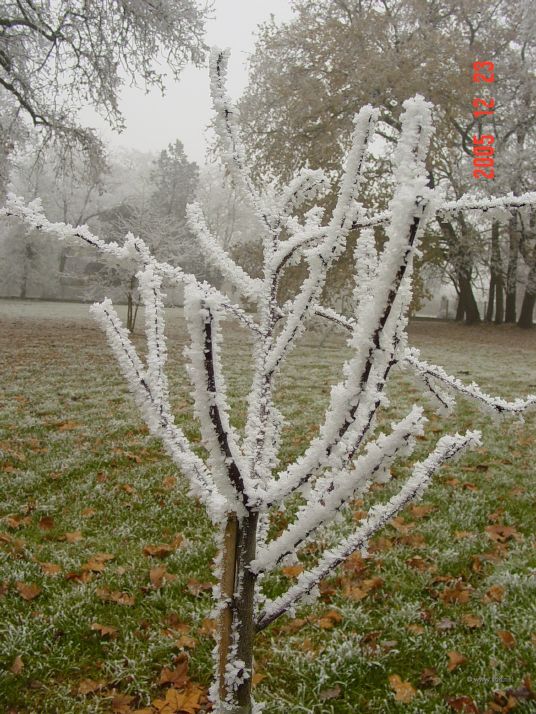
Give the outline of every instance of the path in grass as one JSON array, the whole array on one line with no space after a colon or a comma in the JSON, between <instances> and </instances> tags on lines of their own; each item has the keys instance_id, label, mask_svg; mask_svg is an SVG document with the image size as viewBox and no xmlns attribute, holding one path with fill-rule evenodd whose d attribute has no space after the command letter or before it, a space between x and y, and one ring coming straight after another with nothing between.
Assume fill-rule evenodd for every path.
<instances>
[{"instance_id":1,"label":"path in grass","mask_svg":"<svg viewBox=\"0 0 536 714\"><path fill-rule=\"evenodd\" d=\"M209 616L212 547L210 526L198 504L186 497L184 483L141 422L101 334L86 316L86 307L34 305L0 301L0 456L4 468L0 477L0 712L129 712L158 703L145 711L174 711L181 703L163 708L170 678L179 692L190 691L203 706L202 688L210 682L212 638ZM484 432L484 448L443 470L421 505L407 511L375 541L373 560L354 559L326 584L318 604L298 610L298 621L281 620L262 634L257 647L256 697L268 703L266 713L442 712L463 711L465 695L482 711L534 711L527 675L534 674L536 630L534 556L534 415L523 424L493 423L462 401L455 414L444 421L431 413L426 439L419 442L418 456L424 455L443 432L479 427ZM536 333L509 328L471 328L421 321L411 327L411 338L427 358L503 397L512 397L536 390ZM293 426L285 431L284 462L296 457L309 442L345 355L344 341L333 333L319 349L316 335L295 350L278 388L282 409ZM174 408L179 422L191 438L198 439L182 357L184 343L180 311L173 311L169 349ZM241 425L248 379L246 338L236 329L226 349L235 422ZM391 386L392 405L381 417L387 423L420 399L420 390L407 375L399 374ZM266 583L270 596L280 592L295 576L296 568L289 568ZM355 503L339 528L358 518L365 504ZM275 514L273 530L283 527L287 514ZM402 464L393 469L397 482L408 472ZM182 652L189 652L189 676L187 680ZM391 485L375 492L374 498L388 496ZM303 558L314 559L314 549L309 547Z\"/></svg>"}]
</instances>

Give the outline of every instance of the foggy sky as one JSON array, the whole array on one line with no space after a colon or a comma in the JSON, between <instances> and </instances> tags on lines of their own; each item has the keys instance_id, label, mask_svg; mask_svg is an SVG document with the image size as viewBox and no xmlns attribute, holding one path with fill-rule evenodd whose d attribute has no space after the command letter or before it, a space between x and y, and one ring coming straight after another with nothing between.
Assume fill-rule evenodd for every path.
<instances>
[{"instance_id":1,"label":"foggy sky","mask_svg":"<svg viewBox=\"0 0 536 714\"><path fill-rule=\"evenodd\" d=\"M206 150L206 127L211 117L208 71L188 66L183 70L179 82L166 81L166 96L162 97L158 89L147 94L142 90L126 86L121 93L120 106L126 120L126 129L120 134L113 132L102 118L90 109L83 110L80 115L83 123L98 129L101 135L111 147L118 146L134 148L144 151L159 151L177 138L182 141L189 159L203 164ZM233 99L238 98L247 83L246 57L254 49L256 27L273 14L277 20L286 20L292 16L290 0L215 0L213 13L214 19L207 22L205 40L210 46L231 47L231 57L229 65L229 91Z\"/></svg>"}]
</instances>

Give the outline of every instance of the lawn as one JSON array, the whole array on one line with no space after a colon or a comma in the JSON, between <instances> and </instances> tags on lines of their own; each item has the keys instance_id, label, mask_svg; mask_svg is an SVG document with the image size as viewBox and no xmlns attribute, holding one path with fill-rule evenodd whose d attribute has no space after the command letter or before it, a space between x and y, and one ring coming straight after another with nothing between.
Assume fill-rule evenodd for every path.
<instances>
[{"instance_id":1,"label":"lawn","mask_svg":"<svg viewBox=\"0 0 536 714\"><path fill-rule=\"evenodd\" d=\"M168 692L193 692L203 710L209 710L197 687L205 689L211 678L213 640L210 613L211 561L214 555L211 527L199 503L188 497L185 481L144 426L101 334L87 315L87 307L0 301L0 457L3 467L0 479L0 709L1 713L182 712ZM265 714L393 712L422 713L536 711L531 681L536 672L536 588L534 514L535 415L524 421L494 421L462 399L451 417L437 417L427 405L428 430L412 461L425 455L442 434L474 427L482 430L484 447L442 470L422 502L406 511L373 542L370 559L352 558L323 588L318 603L298 608L296 621L285 616L259 635L256 652L256 698L267 703ZM411 324L410 337L425 358L494 394L512 398L536 390L536 332L523 332L511 326L468 328L451 324L419 321ZM282 456L283 465L301 453L313 435L347 351L343 337L335 333L310 336L295 350L279 382L278 398L288 422ZM170 313L169 357L174 413L190 438L199 440L183 363L184 332L180 309ZM225 354L235 424L242 424L248 380L249 344L240 329L231 326ZM380 417L387 424L421 399L421 390L408 373L397 372L390 385L391 404ZM296 576L297 568L288 567L266 582L270 596L282 591ZM374 489L373 499L385 498L409 471L402 461L394 467L394 484ZM359 517L366 504L354 501L337 528L343 529ZM289 512L273 514L274 533L290 518ZM303 555L308 563L316 554L311 545ZM328 543L331 535L324 532L319 546Z\"/></svg>"}]
</instances>

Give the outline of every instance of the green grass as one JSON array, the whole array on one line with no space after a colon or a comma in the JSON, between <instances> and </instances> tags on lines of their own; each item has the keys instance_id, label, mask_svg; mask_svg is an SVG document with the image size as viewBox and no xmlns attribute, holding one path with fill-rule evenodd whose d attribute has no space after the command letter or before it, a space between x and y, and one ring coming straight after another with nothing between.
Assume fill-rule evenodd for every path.
<instances>
[{"instance_id":1,"label":"green grass","mask_svg":"<svg viewBox=\"0 0 536 714\"><path fill-rule=\"evenodd\" d=\"M197 631L210 610L210 594L193 595L186 586L190 579L209 582L214 551L210 523L156 440L148 435L101 335L90 323L3 319L0 324L2 349L0 452L5 467L0 479L0 662L0 712L110 712L113 695L122 691L136 696L132 708L146 706L163 691L158 682L160 672L178 652L176 637L166 636L171 614L187 624L198 645L189 652L191 677L205 686L210 683L213 639ZM534 416L528 416L525 424L493 421L462 400L449 419L437 418L430 409L426 440L419 441L415 459L425 455L441 434L471 427L483 430L484 448L443 469L423 501L435 510L417 519L409 510L398 528L386 528L362 574L342 569L329 581L333 587L314 605L297 610L303 626L293 632L288 617L276 622L259 637L256 650L257 670L265 676L256 689L256 698L267 703L266 713L451 712L447 699L467 694L485 711L497 690L518 689L525 675L535 674ZM500 395L512 397L536 390L536 335L521 333L512 327L471 329L421 322L413 326L413 343L422 348L424 356ZM279 401L288 422L282 456L284 464L302 452L313 435L345 356L344 341L334 334L320 348L314 335L297 347L279 383ZM199 440L183 365L184 338L181 323L172 326L169 346L171 383L177 420L193 440ZM225 352L235 424L243 423L249 347L242 333L234 329ZM422 396L409 375L398 373L390 386L391 406L383 412L382 422L388 424ZM180 533L185 540L164 562L175 579L158 590L150 586L149 570L163 562L142 553L147 544L170 543ZM85 582L68 577L101 551L115 556L102 571ZM396 703L388 678L395 673L418 690L410 704ZM379 575L384 583L358 602L344 595L345 588ZM484 529L496 522L516 528L515 535L498 548ZM446 603L440 595L458 581L470 591L468 603ZM102 601L95 591L104 588L134 596L134 606ZM85 678L105 681L106 687L95 695L77 695L78 684ZM374 492L373 497L385 498L409 471L404 463L396 465L394 484ZM37 584L43 591L28 602L17 591L16 582ZM270 596L282 591L291 581L277 573L265 585ZM317 620L333 608L343 616L331 629L322 629ZM118 629L115 638L103 638L89 626L96 622ZM425 688L420 680L424 668L435 668L439 683ZM467 661L452 671L447 668L449 650L463 653ZM501 602L483 602L492 585L505 589ZM482 627L471 629L462 623L464 614L482 617ZM59 575L45 575L40 562L60 565ZM507 649L496 632L511 632L515 645ZM516 711L535 711L535 702L518 701ZM336 532L347 530L353 518L350 508ZM25 666L18 675L9 671L18 656ZM417 555L424 559L424 571L407 563ZM79 531L80 541L68 543L63 534ZM492 552L491 560L474 558ZM323 533L322 544L334 537Z\"/></svg>"}]
</instances>

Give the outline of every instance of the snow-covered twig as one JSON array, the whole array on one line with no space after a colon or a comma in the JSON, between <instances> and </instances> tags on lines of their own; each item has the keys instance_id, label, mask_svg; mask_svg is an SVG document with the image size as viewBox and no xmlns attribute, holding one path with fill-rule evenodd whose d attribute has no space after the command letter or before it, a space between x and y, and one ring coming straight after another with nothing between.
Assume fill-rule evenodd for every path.
<instances>
[{"instance_id":1,"label":"snow-covered twig","mask_svg":"<svg viewBox=\"0 0 536 714\"><path fill-rule=\"evenodd\" d=\"M110 346L151 432L160 437L175 463L189 479L193 493L203 500L212 514L219 517L225 508L225 500L217 488L211 474L200 457L195 454L190 443L182 431L174 422L174 417L162 405L151 390L145 369L130 340L128 332L121 322L109 299L95 304L89 309L102 326L107 336Z\"/></svg>"},{"instance_id":2,"label":"snow-covered twig","mask_svg":"<svg viewBox=\"0 0 536 714\"><path fill-rule=\"evenodd\" d=\"M267 604L257 620L257 631L262 630L303 598L312 590L340 564L353 553L359 550L364 552L371 538L410 503L420 499L431 481L433 475L443 463L458 456L463 450L480 445L480 432L468 432L463 436L459 435L442 437L433 452L421 463L415 465L412 475L397 494L384 504L373 506L359 528L342 543L324 554L316 567L300 574L295 585L291 586L284 594Z\"/></svg>"}]
</instances>

